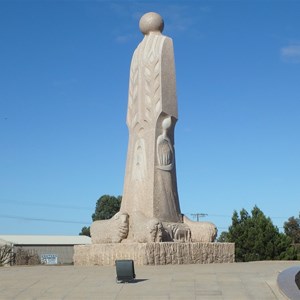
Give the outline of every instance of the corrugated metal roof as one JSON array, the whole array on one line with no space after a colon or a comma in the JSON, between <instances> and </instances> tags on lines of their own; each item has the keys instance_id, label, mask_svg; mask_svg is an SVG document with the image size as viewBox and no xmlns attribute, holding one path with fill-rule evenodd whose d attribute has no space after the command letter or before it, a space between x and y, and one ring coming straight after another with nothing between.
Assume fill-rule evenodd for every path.
<instances>
[{"instance_id":1,"label":"corrugated metal roof","mask_svg":"<svg viewBox=\"0 0 300 300\"><path fill-rule=\"evenodd\" d=\"M65 236L45 235L0 235L0 240L3 240L9 242L13 244L24 245L70 245L87 244L91 244L91 238L86 236Z\"/></svg>"},{"instance_id":2,"label":"corrugated metal roof","mask_svg":"<svg viewBox=\"0 0 300 300\"><path fill-rule=\"evenodd\" d=\"M4 245L11 244L9 242L0 238L0 245Z\"/></svg>"}]
</instances>

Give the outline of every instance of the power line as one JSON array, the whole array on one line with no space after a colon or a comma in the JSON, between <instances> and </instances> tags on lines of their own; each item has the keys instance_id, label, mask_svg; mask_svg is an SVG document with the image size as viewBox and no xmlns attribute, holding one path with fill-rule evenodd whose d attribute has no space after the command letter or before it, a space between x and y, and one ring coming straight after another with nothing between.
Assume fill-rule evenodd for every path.
<instances>
[{"instance_id":1,"label":"power line","mask_svg":"<svg viewBox=\"0 0 300 300\"><path fill-rule=\"evenodd\" d=\"M89 224L92 222L76 221L70 221L54 219L36 218L34 218L18 216L4 215L0 215L0 218L14 219L18 220L29 221L48 222L57 223L62 223L79 224L83 225L81 224L87 225L85 224Z\"/></svg>"},{"instance_id":2,"label":"power line","mask_svg":"<svg viewBox=\"0 0 300 300\"><path fill-rule=\"evenodd\" d=\"M202 214L201 217L207 217L205 216L214 217L223 217L230 218L233 216L231 215L224 215L214 214L210 214L204 213L206 214ZM192 216L196 214L194 213L189 213L184 215L192 215Z\"/></svg>"},{"instance_id":3,"label":"power line","mask_svg":"<svg viewBox=\"0 0 300 300\"><path fill-rule=\"evenodd\" d=\"M31 221L38 222L59 223L70 224L75 224L88 225L92 223L92 221L87 222L81 221L70 221L54 219L36 218L24 217L18 216L4 215L0 215L0 218L13 219L17 220L28 221L33 222ZM217 229L220 230L228 230L228 227L218 227L217 225ZM279 229L283 229L283 227L279 226L275 226L279 228Z\"/></svg>"},{"instance_id":4,"label":"power line","mask_svg":"<svg viewBox=\"0 0 300 300\"><path fill-rule=\"evenodd\" d=\"M95 209L90 207L84 206L80 206L64 204L58 204L48 203L50 202L45 203L29 201L10 200L4 199L0 199L0 203L14 204L18 205L29 206L35 206L48 207L64 209L85 210L93 210ZM232 215L212 214L196 213L189 213L184 215L191 215L198 220L199 220L200 217L207 217L205 216L213 217L228 218L232 218ZM291 216L288 217L284 216L273 216L275 217L268 216L272 219L287 219ZM195 215L199 215L198 217Z\"/></svg>"},{"instance_id":5,"label":"power line","mask_svg":"<svg viewBox=\"0 0 300 300\"><path fill-rule=\"evenodd\" d=\"M207 217L205 216L212 217L228 218L232 218L232 215L225 215L215 214L211 214L207 213L209 214L202 214L201 218L202 217ZM266 216L266 217L270 217L272 219L287 219L291 217L290 215L289 217L283 216L273 216L275 217L270 216ZM190 213L188 214L190 215L195 215L197 214ZM187 214L185 214L185 215L189 215Z\"/></svg>"},{"instance_id":6,"label":"power line","mask_svg":"<svg viewBox=\"0 0 300 300\"><path fill-rule=\"evenodd\" d=\"M87 210L91 210L91 207L84 206L80 206L61 204L44 203L38 202L25 201L11 200L0 199L0 203L4 203L11 204L27 206L35 206L48 207L66 209Z\"/></svg>"},{"instance_id":7,"label":"power line","mask_svg":"<svg viewBox=\"0 0 300 300\"><path fill-rule=\"evenodd\" d=\"M79 210L88 209L92 209L89 207L68 205L62 204L39 203L35 202L16 201L16 200L11 201L0 199L0 203L5 203L21 205L30 206L37 206L48 207L68 209L81 209ZM77 221L69 220L71 221L55 219L37 218L25 217L21 216L3 215L0 214L0 218L13 219L26 221L45 222L52 223L79 224L83 225L82 224L86 225L91 223L91 221L87 222L83 221ZM233 216L225 215L214 214L198 213L191 213L192 217L197 219L199 222L200 218L208 216L209 217L213 217L230 218ZM281 217L275 216L277 217L269 217L272 219L286 219L286 220L290 217ZM218 229L226 229L228 228L218 227ZM279 228L283 228L284 227L280 227L276 226Z\"/></svg>"},{"instance_id":8,"label":"power line","mask_svg":"<svg viewBox=\"0 0 300 300\"><path fill-rule=\"evenodd\" d=\"M198 223L200 219L202 217L204 217L208 215L205 213L194 213L192 214L191 214L194 219L195 217Z\"/></svg>"}]
</instances>

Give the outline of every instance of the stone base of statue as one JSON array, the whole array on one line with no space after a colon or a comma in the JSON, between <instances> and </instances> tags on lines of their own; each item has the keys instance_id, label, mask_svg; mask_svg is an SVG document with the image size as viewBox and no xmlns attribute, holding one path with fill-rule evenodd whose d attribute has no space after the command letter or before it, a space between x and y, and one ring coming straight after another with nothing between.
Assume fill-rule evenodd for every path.
<instances>
[{"instance_id":1,"label":"stone base of statue","mask_svg":"<svg viewBox=\"0 0 300 300\"><path fill-rule=\"evenodd\" d=\"M179 264L197 264L220 263L230 263L234 262L234 252L235 248L234 243L192 243L161 242L155 243L115 243L103 244L81 245L74 246L74 264L78 266L92 266L96 265L103 266L111 266L115 264L115 260L126 259L134 260L135 265L156 265Z\"/></svg>"}]
</instances>

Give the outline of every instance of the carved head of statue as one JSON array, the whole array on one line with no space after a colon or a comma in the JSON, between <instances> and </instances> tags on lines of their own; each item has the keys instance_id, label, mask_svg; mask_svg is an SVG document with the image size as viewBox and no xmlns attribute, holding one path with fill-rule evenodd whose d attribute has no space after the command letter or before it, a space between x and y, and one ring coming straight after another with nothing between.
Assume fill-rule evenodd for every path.
<instances>
[{"instance_id":1,"label":"carved head of statue","mask_svg":"<svg viewBox=\"0 0 300 300\"><path fill-rule=\"evenodd\" d=\"M167 130L169 127L170 129L170 127L172 123L171 117L170 116L166 118L165 118L162 123L162 128L163 130Z\"/></svg>"},{"instance_id":2,"label":"carved head of statue","mask_svg":"<svg viewBox=\"0 0 300 300\"><path fill-rule=\"evenodd\" d=\"M145 36L151 32L157 33L161 33L163 30L164 26L164 22L161 16L158 14L154 12L150 12L145 14L141 17L139 24L140 30Z\"/></svg>"}]
</instances>

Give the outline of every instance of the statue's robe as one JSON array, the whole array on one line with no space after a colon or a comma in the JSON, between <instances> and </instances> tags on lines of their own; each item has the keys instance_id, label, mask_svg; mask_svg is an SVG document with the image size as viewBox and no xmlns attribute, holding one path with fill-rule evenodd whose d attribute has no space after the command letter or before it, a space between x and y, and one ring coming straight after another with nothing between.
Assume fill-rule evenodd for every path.
<instances>
[{"instance_id":1,"label":"statue's robe","mask_svg":"<svg viewBox=\"0 0 300 300\"><path fill-rule=\"evenodd\" d=\"M129 138L125 177L121 211L130 215L135 212L140 212L148 218L156 218L162 222L182 222L177 189L176 169L174 143L174 129L178 116L177 105L173 43L171 39L158 32L151 32L146 35L135 51L131 60L127 118L127 124L129 131Z\"/></svg>"}]
</instances>

